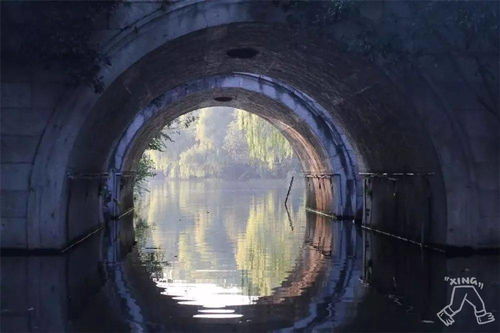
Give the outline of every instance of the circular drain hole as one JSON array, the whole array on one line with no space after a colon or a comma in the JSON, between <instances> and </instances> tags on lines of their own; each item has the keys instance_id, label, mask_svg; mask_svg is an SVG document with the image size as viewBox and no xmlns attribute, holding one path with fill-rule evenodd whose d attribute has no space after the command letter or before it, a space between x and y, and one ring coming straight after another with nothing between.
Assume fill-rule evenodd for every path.
<instances>
[{"instance_id":1,"label":"circular drain hole","mask_svg":"<svg viewBox=\"0 0 500 333\"><path fill-rule=\"evenodd\" d=\"M220 97L215 97L214 100L220 102L228 102L234 99L232 97L222 96L218 96Z\"/></svg>"},{"instance_id":2,"label":"circular drain hole","mask_svg":"<svg viewBox=\"0 0 500 333\"><path fill-rule=\"evenodd\" d=\"M226 52L228 56L232 58L247 59L253 58L259 53L256 49L250 48L234 48L236 49L231 49Z\"/></svg>"}]
</instances>

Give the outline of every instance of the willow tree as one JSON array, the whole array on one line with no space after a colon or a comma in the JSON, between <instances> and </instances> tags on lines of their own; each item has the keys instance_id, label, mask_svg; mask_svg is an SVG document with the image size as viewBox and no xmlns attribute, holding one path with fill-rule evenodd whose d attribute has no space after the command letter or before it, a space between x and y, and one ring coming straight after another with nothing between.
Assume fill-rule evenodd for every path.
<instances>
[{"instance_id":1,"label":"willow tree","mask_svg":"<svg viewBox=\"0 0 500 333\"><path fill-rule=\"evenodd\" d=\"M239 127L244 133L248 145L249 155L250 159L257 163L264 163L270 170L274 170L277 165L281 165L285 161L291 159L293 156L293 149L289 143L278 130L269 123L258 116L238 109L237 115L237 119Z\"/></svg>"}]
</instances>

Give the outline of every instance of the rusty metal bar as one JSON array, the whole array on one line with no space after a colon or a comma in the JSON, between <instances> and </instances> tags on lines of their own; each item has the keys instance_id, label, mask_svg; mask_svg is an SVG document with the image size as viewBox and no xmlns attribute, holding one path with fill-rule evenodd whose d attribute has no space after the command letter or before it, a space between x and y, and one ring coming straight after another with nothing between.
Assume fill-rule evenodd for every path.
<instances>
[{"instance_id":1,"label":"rusty metal bar","mask_svg":"<svg viewBox=\"0 0 500 333\"><path fill-rule=\"evenodd\" d=\"M115 217L112 218L115 220L119 220L124 217L132 213L135 209L136 208L132 207L126 210L126 211Z\"/></svg>"},{"instance_id":2,"label":"rusty metal bar","mask_svg":"<svg viewBox=\"0 0 500 333\"><path fill-rule=\"evenodd\" d=\"M444 253L446 252L442 249L438 248L425 244L416 241L400 236L380 230L375 228L369 227L366 225L361 225L361 228L372 231L378 233L407 242L421 247L427 248Z\"/></svg>"},{"instance_id":3,"label":"rusty metal bar","mask_svg":"<svg viewBox=\"0 0 500 333\"><path fill-rule=\"evenodd\" d=\"M338 220L338 217L334 214L330 212L325 212L317 210L307 207L306 206L306 211L310 212L323 216L328 217L335 220Z\"/></svg>"},{"instance_id":4,"label":"rusty metal bar","mask_svg":"<svg viewBox=\"0 0 500 333\"><path fill-rule=\"evenodd\" d=\"M60 251L60 253L64 253L71 249L72 248L86 240L95 234L100 231L104 228L104 225L101 225L96 228L88 233L77 239L72 242Z\"/></svg>"},{"instance_id":5,"label":"rusty metal bar","mask_svg":"<svg viewBox=\"0 0 500 333\"><path fill-rule=\"evenodd\" d=\"M96 179L105 178L109 177L112 174L108 172L103 172L101 173L69 173L68 172L67 177L71 179ZM125 171L123 172L115 173L113 174L118 175L124 177L132 177L136 175L138 173L135 171Z\"/></svg>"},{"instance_id":6,"label":"rusty metal bar","mask_svg":"<svg viewBox=\"0 0 500 333\"><path fill-rule=\"evenodd\" d=\"M135 177L137 175L137 171L124 171L120 173L115 173L118 175L122 176L122 178L129 177Z\"/></svg>"},{"instance_id":7,"label":"rusty metal bar","mask_svg":"<svg viewBox=\"0 0 500 333\"><path fill-rule=\"evenodd\" d=\"M431 176L435 175L435 172L384 172L360 172L359 175L367 177L387 177L392 176L397 177L418 176Z\"/></svg>"},{"instance_id":8,"label":"rusty metal bar","mask_svg":"<svg viewBox=\"0 0 500 333\"><path fill-rule=\"evenodd\" d=\"M109 177L109 173L105 172L107 173L68 173L67 176L70 179L98 179L105 178Z\"/></svg>"},{"instance_id":9,"label":"rusty metal bar","mask_svg":"<svg viewBox=\"0 0 500 333\"><path fill-rule=\"evenodd\" d=\"M339 174L333 173L304 173L305 178L319 178L324 179L331 178Z\"/></svg>"}]
</instances>

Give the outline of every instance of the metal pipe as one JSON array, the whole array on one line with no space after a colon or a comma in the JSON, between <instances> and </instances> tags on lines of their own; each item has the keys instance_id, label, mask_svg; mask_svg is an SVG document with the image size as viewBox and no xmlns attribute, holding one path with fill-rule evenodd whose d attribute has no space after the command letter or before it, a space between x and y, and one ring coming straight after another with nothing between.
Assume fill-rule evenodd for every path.
<instances>
[{"instance_id":1,"label":"metal pipe","mask_svg":"<svg viewBox=\"0 0 500 333\"><path fill-rule=\"evenodd\" d=\"M84 236L76 240L70 244L60 251L60 253L64 253L68 251L68 250L81 243L96 233L102 230L104 227L105 226L101 225L94 230L90 232Z\"/></svg>"},{"instance_id":2,"label":"metal pipe","mask_svg":"<svg viewBox=\"0 0 500 333\"><path fill-rule=\"evenodd\" d=\"M338 220L338 217L334 214L320 211L307 207L306 206L306 211L314 213L320 215L328 217L335 220Z\"/></svg>"},{"instance_id":3,"label":"metal pipe","mask_svg":"<svg viewBox=\"0 0 500 333\"><path fill-rule=\"evenodd\" d=\"M358 174L362 176L371 177L385 177L394 176L398 177L415 176L431 176L435 175L435 172L424 172L420 173L416 172L359 172Z\"/></svg>"},{"instance_id":4,"label":"metal pipe","mask_svg":"<svg viewBox=\"0 0 500 333\"><path fill-rule=\"evenodd\" d=\"M383 231L382 231L378 229L369 227L365 225L361 225L361 228L372 231L378 233L410 243L418 246L427 248L444 253L446 252L442 249L441 249L431 246L403 237Z\"/></svg>"},{"instance_id":5,"label":"metal pipe","mask_svg":"<svg viewBox=\"0 0 500 333\"><path fill-rule=\"evenodd\" d=\"M136 208L132 207L130 208L124 212L117 216L112 219L116 220L119 220L127 215L131 214L134 210Z\"/></svg>"}]
</instances>

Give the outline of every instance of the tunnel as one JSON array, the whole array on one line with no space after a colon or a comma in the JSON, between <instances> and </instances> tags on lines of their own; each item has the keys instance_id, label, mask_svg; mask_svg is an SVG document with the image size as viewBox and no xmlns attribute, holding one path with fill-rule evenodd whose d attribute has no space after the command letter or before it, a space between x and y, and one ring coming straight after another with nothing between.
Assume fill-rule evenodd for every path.
<instances>
[{"instance_id":1,"label":"tunnel","mask_svg":"<svg viewBox=\"0 0 500 333\"><path fill-rule=\"evenodd\" d=\"M111 160L110 168L120 174L133 175L136 165L149 141L167 123L184 113L204 107L221 106L219 99L225 98L224 106L248 110L262 117L278 128L290 142L302 165L303 172L307 180L307 208L324 214L353 220L356 211L359 215L361 208L360 201L356 202L357 189L351 185L356 184L357 178L352 154L324 110L311 109L305 96L300 96L279 83L250 74L239 73L226 76L217 76L195 81L167 92L157 98L149 105L138 113L122 137ZM127 202L126 206L129 210L133 203L133 182L128 182L128 188L121 188L118 202ZM348 194L341 197L341 193Z\"/></svg>"},{"instance_id":2,"label":"tunnel","mask_svg":"<svg viewBox=\"0 0 500 333\"><path fill-rule=\"evenodd\" d=\"M446 219L444 186L434 146L414 114L392 84L380 72L335 53L310 55L319 51L312 40L299 51L292 52L279 50L297 42L292 40L283 43L283 38L292 34L284 28L245 23L207 29L180 37L145 55L116 79L98 100L82 124L68 157L66 170L71 175L69 179L60 180L70 196L76 191L65 207L59 207L61 216L84 209L96 213L93 219L82 221L66 215L67 226L62 225L50 231L54 235L66 232L67 243L92 230L99 221L98 189L100 181L85 179L87 175L106 173L111 169L121 172L133 171L133 165L144 149L146 141L170 119L197 108L217 105L219 96L231 98L224 105L241 108L260 115L274 124L291 140L303 164L304 172L311 186L310 201L319 201L310 208L352 218L360 217L363 181L360 172L416 175L398 178L399 191L406 197L411 191L413 204L430 201L428 211L416 211L399 225L383 226L389 231L417 241L435 244L446 244ZM398 204L384 196L395 186L391 180L375 178L369 181L374 190L385 193L373 201L372 214L381 214L372 220L388 220ZM237 49L240 44L255 51L255 55L249 59L229 56L229 51ZM220 60L220 65L207 67L207 54ZM122 150L123 161L113 161L114 149ZM84 190L94 194L83 201L77 196ZM334 202L329 202L328 191L338 192ZM262 66L270 66L262 76ZM206 52L195 52L201 45ZM131 135L135 144L126 142ZM329 62L319 61L323 55ZM352 83L353 87L346 87L346 81ZM169 71L162 74L162 68Z\"/></svg>"},{"instance_id":3,"label":"tunnel","mask_svg":"<svg viewBox=\"0 0 500 333\"><path fill-rule=\"evenodd\" d=\"M384 331L450 331L498 330L498 265L500 205L499 1L406 1L184 0L178 1L15 2L1 2L1 198L2 320L11 331L207 331L297 330ZM155 194L160 231L149 244L140 238L159 225L142 221L135 191L140 164L152 140L174 121L205 108L245 111L260 118L287 139L300 166L290 208L286 205L294 179L287 173L276 188L259 188L253 178L218 196L201 185L184 191L167 176ZM203 293L215 285L226 296L248 297L244 302L210 307L171 290L199 284L193 289L209 300L213 294ZM453 310L454 281L470 281L475 280L479 304L463 303L467 310ZM250 274L266 283L266 292L253 292ZM180 257L182 253L205 260L199 267ZM156 257L164 244L169 250L170 258ZM197 238L215 246L206 251ZM235 204L236 191L244 205Z\"/></svg>"},{"instance_id":4,"label":"tunnel","mask_svg":"<svg viewBox=\"0 0 500 333\"><path fill-rule=\"evenodd\" d=\"M103 92L97 94L84 87L67 90L54 83L51 99L44 100L44 110L54 110L32 132L16 137L17 118L9 119L4 151L8 154L18 146L24 148L4 158L6 176L17 162L22 164L21 185L5 183L3 248L60 250L89 234L104 223L102 189L109 185L110 174L119 174L126 194L126 178L133 179L134 165L149 139L169 120L197 108L215 105L237 107L259 115L273 124L289 139L301 160L304 176L308 179L310 208L337 217L361 221L367 227L418 243L441 248L494 248L499 240L494 228L499 211L490 203L498 196L498 185L484 185L497 168L498 160L485 152L498 152L498 119L466 101L475 98L463 91L464 111L453 104L459 84L473 84L464 74L444 79L423 69L419 72L391 73L372 63L343 51L338 40L306 31L298 31L286 21L286 10L271 4L264 11L251 1L194 2L186 1L152 13L131 25L126 25L100 45L113 65L102 68ZM366 17L376 21L378 10L366 10ZM347 24L339 24L337 35L350 32ZM443 64L440 71L449 74L449 65ZM90 214L84 218L76 212L82 209ZM41 88L46 77L40 77L36 86ZM22 91L22 84L5 85ZM441 89L454 87L447 96ZM478 124L486 124L478 134ZM116 217L125 211L114 210ZM399 7L387 8L397 13Z\"/></svg>"}]
</instances>

